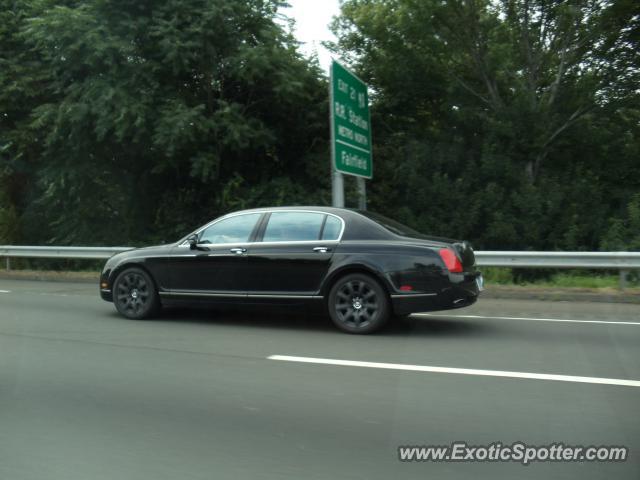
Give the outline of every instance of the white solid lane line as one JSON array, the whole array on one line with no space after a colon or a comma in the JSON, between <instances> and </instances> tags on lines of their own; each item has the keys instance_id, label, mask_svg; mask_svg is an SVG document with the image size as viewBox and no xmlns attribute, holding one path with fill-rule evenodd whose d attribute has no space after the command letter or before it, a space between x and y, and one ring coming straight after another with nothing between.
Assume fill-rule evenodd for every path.
<instances>
[{"instance_id":1,"label":"white solid lane line","mask_svg":"<svg viewBox=\"0 0 640 480\"><path fill-rule=\"evenodd\" d=\"M610 378L577 376L508 371L488 370L457 368L404 364L384 363L305 357L280 355L272 355L266 358L272 360L305 363L372 368L409 371L457 374L479 376L501 377L527 379L597 384L640 387L640 381Z\"/></svg>"},{"instance_id":2,"label":"white solid lane line","mask_svg":"<svg viewBox=\"0 0 640 480\"><path fill-rule=\"evenodd\" d=\"M548 322L571 323L603 324L630 325L640 325L640 322L626 321L589 320L567 319L542 318L528 317L489 316L475 315L463 315L440 313L442 314L432 313L417 313L411 315L416 316L433 317L456 318L483 319L512 320L521 321L537 321Z\"/></svg>"}]
</instances>

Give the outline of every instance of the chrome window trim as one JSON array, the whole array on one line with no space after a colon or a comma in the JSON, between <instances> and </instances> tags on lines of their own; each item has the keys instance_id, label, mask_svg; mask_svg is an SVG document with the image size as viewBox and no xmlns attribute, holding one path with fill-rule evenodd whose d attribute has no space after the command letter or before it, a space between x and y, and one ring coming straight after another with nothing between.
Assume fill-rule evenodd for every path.
<instances>
[{"instance_id":1,"label":"chrome window trim","mask_svg":"<svg viewBox=\"0 0 640 480\"><path fill-rule=\"evenodd\" d=\"M219 247L228 247L232 246L237 247L266 246L287 244L288 245L309 244L334 245L340 242L337 240L326 241L316 240L307 240L303 241L285 241L263 242L253 242L231 243L207 244L198 244L198 246L204 248ZM178 245L179 248L189 247L188 243L183 245ZM198 256L196 253L190 256Z\"/></svg>"},{"instance_id":2,"label":"chrome window trim","mask_svg":"<svg viewBox=\"0 0 640 480\"><path fill-rule=\"evenodd\" d=\"M331 245L339 243L339 240L330 240L326 241L318 240L303 240L299 241L283 241L261 242L253 242L248 245L270 245L291 244L326 244Z\"/></svg>"},{"instance_id":3,"label":"chrome window trim","mask_svg":"<svg viewBox=\"0 0 640 480\"><path fill-rule=\"evenodd\" d=\"M341 241L345 228L345 222L343 218L338 215L332 213L315 210L299 209L290 209L282 210L267 209L263 210L244 212L236 212L225 215L214 220L183 238L179 243L178 247L183 248L189 246L186 239L193 234L199 234L203 231L216 223L236 216L254 214L277 213L312 213L332 216L340 220L341 224L341 229L337 239L331 240L311 240L289 241L259 242L242 242L230 243L202 244L202 246L222 246L229 245L240 246L263 245L293 244L326 243L337 243Z\"/></svg>"}]
</instances>

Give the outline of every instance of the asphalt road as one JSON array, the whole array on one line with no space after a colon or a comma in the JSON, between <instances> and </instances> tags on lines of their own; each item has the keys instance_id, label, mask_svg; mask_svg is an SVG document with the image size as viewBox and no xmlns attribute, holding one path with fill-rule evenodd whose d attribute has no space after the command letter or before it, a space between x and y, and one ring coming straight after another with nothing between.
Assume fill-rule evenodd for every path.
<instances>
[{"instance_id":1,"label":"asphalt road","mask_svg":"<svg viewBox=\"0 0 640 480\"><path fill-rule=\"evenodd\" d=\"M99 299L96 285L0 280L0 480L222 479L285 478L306 479L472 478L477 479L640 479L640 305L484 300L471 308L410 319L371 337L340 334L325 319L303 315L241 314L174 310L153 321L129 321L118 316L113 306ZM444 445L463 440L471 445L507 444L623 445L631 448L628 461L620 463L474 463L399 462L399 445ZM361 367L268 359L274 355L364 362ZM530 379L529 374L563 375Z\"/></svg>"}]
</instances>

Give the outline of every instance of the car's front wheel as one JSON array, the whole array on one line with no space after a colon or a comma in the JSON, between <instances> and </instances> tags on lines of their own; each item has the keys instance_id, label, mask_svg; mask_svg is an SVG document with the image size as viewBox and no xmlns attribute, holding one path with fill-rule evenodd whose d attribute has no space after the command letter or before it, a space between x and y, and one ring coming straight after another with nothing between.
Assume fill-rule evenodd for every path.
<instances>
[{"instance_id":1,"label":"car's front wheel","mask_svg":"<svg viewBox=\"0 0 640 480\"><path fill-rule=\"evenodd\" d=\"M380 328L388 321L390 314L389 300L386 292L379 282L369 275L356 273L347 275L337 280L331 288L328 299L328 308L330 316L336 326L347 333L365 334L370 333Z\"/></svg>"},{"instance_id":2,"label":"car's front wheel","mask_svg":"<svg viewBox=\"0 0 640 480\"><path fill-rule=\"evenodd\" d=\"M149 275L144 270L135 267L131 268L127 268L118 275L114 283L113 292L113 298L115 306L118 312L124 316L131 319L142 319L147 318L156 313L159 307L159 298L153 281Z\"/></svg>"}]
</instances>

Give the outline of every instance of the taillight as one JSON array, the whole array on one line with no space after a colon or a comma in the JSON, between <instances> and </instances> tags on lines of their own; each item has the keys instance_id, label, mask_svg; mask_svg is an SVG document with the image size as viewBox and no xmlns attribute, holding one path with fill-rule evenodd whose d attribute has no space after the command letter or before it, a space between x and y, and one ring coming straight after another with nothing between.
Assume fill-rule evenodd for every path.
<instances>
[{"instance_id":1,"label":"taillight","mask_svg":"<svg viewBox=\"0 0 640 480\"><path fill-rule=\"evenodd\" d=\"M446 248L439 250L439 254L448 270L452 273L458 273L463 272L463 267L461 262L457 255L451 250Z\"/></svg>"}]
</instances>

